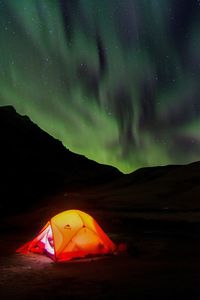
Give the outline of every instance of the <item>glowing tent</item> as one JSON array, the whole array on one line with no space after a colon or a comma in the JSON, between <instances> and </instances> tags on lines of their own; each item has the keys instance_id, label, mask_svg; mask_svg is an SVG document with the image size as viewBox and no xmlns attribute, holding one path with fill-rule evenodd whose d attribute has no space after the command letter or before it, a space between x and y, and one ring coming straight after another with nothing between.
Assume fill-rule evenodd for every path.
<instances>
[{"instance_id":1,"label":"glowing tent","mask_svg":"<svg viewBox=\"0 0 200 300\"><path fill-rule=\"evenodd\" d=\"M64 261L76 258L86 257L92 255L100 255L112 253L116 250L116 246L104 232L91 216L79 210L69 210L58 214L49 221L46 224L35 238L18 249L17 252L22 253L34 252L47 255L56 261Z\"/></svg>"}]
</instances>

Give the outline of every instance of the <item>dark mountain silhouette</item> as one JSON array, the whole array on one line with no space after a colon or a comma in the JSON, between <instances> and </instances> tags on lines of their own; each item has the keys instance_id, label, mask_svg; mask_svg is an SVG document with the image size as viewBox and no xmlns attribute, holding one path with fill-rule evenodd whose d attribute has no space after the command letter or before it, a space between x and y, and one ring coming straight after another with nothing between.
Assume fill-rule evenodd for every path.
<instances>
[{"instance_id":1,"label":"dark mountain silhouette","mask_svg":"<svg viewBox=\"0 0 200 300\"><path fill-rule=\"evenodd\" d=\"M99 208L118 211L143 211L147 212L156 211L193 211L200 210L200 162L196 162L186 165L172 165L160 167L152 167L140 169L130 174L124 175L114 168L109 166L99 164L84 157L71 152L64 147L61 142L57 140L42 130L26 116L22 116L17 113L13 107L10 106L0 107L0 191L1 207L16 210L28 207L48 195L54 195L60 193L62 200L58 196L52 202L53 206L57 205L54 201L63 202L66 206L66 199L62 195L67 194L67 201L72 207L76 204L86 208Z\"/></svg>"},{"instance_id":2,"label":"dark mountain silhouette","mask_svg":"<svg viewBox=\"0 0 200 300\"><path fill-rule=\"evenodd\" d=\"M148 212L155 211L153 212L185 211L200 211L200 162L195 162L187 165L173 165L158 167L141 168L134 172L123 176L110 183L105 184L99 188L95 188L94 193L90 192L90 194L84 193L81 195L85 199L81 202L88 201L92 204L92 197L95 199L96 207L118 211Z\"/></svg>"},{"instance_id":3,"label":"dark mountain silhouette","mask_svg":"<svg viewBox=\"0 0 200 300\"><path fill-rule=\"evenodd\" d=\"M137 171L124 178L123 187L127 189L128 186L132 186L132 190L137 198L137 203L138 207L142 207L145 203L145 207L150 209L179 210L195 210L200 209L200 162L196 162L186 165L172 165L160 167L144 168Z\"/></svg>"},{"instance_id":4,"label":"dark mountain silhouette","mask_svg":"<svg viewBox=\"0 0 200 300\"><path fill-rule=\"evenodd\" d=\"M115 168L108 166L99 164L80 155L72 153L63 146L61 142L57 140L42 130L26 116L22 116L16 112L12 106L4 106L0 108L0 188L1 206L11 208L15 206L29 205L33 199L39 198L52 193L68 188L72 189L78 187L89 186L110 181L121 176L121 173Z\"/></svg>"}]
</instances>

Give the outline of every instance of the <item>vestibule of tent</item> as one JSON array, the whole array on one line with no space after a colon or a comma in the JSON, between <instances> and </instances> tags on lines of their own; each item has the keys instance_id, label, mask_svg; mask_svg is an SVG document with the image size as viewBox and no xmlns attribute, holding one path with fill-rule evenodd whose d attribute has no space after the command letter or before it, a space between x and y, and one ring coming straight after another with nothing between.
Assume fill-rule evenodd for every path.
<instances>
[{"instance_id":1,"label":"vestibule of tent","mask_svg":"<svg viewBox=\"0 0 200 300\"><path fill-rule=\"evenodd\" d=\"M49 221L46 224L35 238L18 249L17 250L18 253L24 253L33 252L47 255L56 261L65 261L77 258L99 255L114 253L116 249L116 246L91 216L79 210L70 210L59 213Z\"/></svg>"}]
</instances>

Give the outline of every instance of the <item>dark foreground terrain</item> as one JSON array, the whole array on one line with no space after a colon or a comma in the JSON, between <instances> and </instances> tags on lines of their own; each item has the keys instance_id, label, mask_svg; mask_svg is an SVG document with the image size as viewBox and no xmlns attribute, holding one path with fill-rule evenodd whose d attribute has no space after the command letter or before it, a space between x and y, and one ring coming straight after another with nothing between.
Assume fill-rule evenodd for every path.
<instances>
[{"instance_id":1,"label":"dark foreground terrain","mask_svg":"<svg viewBox=\"0 0 200 300\"><path fill-rule=\"evenodd\" d=\"M29 239L41 228L41 224L45 211L40 210L33 214L29 214L7 218L4 222L5 227L2 231L0 238L1 251L0 256L0 287L1 299L121 299L200 299L200 223L169 222L134 219L125 222L113 213L109 221L109 213L105 217L98 211L88 212L93 214L112 239L116 242L125 241L128 245L128 250L125 254L92 259L87 259L64 263L56 263L44 256L34 254L26 255L15 254L15 249Z\"/></svg>"}]
</instances>

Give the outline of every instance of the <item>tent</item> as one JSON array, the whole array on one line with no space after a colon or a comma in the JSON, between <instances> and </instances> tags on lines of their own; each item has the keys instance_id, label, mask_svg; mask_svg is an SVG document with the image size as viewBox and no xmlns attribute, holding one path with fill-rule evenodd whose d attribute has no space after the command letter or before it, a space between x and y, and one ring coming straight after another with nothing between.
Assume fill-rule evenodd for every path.
<instances>
[{"instance_id":1,"label":"tent","mask_svg":"<svg viewBox=\"0 0 200 300\"><path fill-rule=\"evenodd\" d=\"M90 215L78 210L68 210L58 214L52 218L46 224L35 238L18 249L17 252L25 254L29 252L33 252L47 255L56 261L65 261L77 258L107 254L115 252L116 246L105 233L97 223Z\"/></svg>"}]
</instances>

